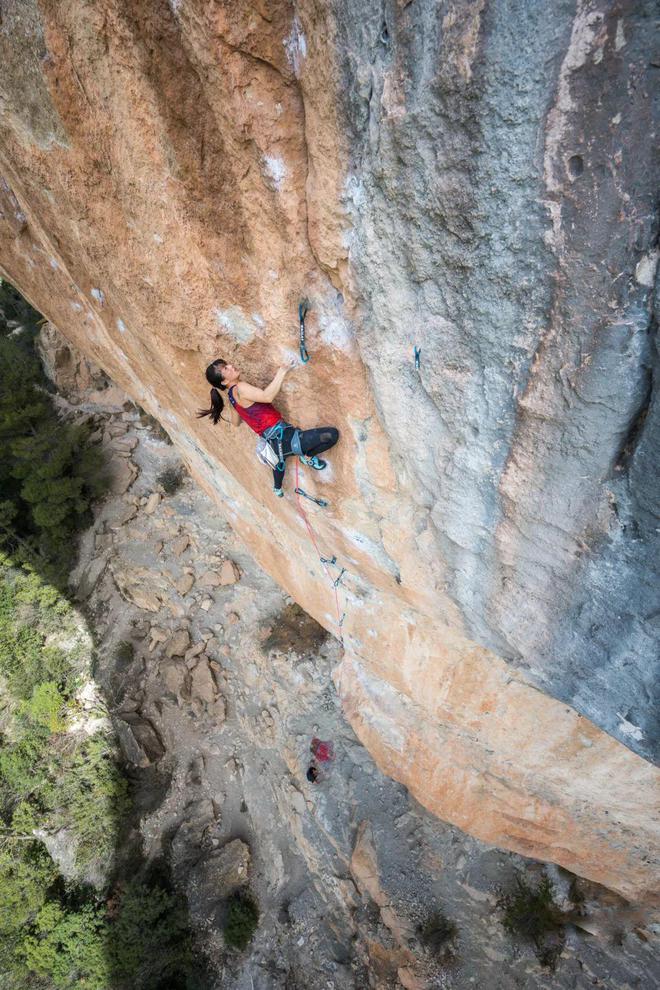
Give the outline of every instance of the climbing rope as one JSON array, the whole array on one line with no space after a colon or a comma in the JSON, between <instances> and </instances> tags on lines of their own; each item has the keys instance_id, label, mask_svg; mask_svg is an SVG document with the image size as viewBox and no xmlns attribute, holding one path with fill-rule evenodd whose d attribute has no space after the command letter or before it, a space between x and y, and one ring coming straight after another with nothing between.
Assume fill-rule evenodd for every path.
<instances>
[{"instance_id":1,"label":"climbing rope","mask_svg":"<svg viewBox=\"0 0 660 990\"><path fill-rule=\"evenodd\" d=\"M338 592L337 588L345 571L343 567L337 580L333 579L328 569L328 565L336 566L336 556L329 558L323 556L320 552L314 532L300 499L300 495L310 498L299 486L299 466L296 460L295 469L295 476L296 484L295 491L298 510L305 524L307 531L327 578L332 584L334 593L337 619L337 634L342 648L344 648L344 643L342 631L345 614L340 608ZM319 504L325 500L311 499Z\"/></svg>"},{"instance_id":2,"label":"climbing rope","mask_svg":"<svg viewBox=\"0 0 660 990\"><path fill-rule=\"evenodd\" d=\"M305 363L309 362L310 357L305 345L305 317L310 307L306 299L300 302L298 309L300 342L300 357L302 362Z\"/></svg>"},{"instance_id":3,"label":"climbing rope","mask_svg":"<svg viewBox=\"0 0 660 990\"><path fill-rule=\"evenodd\" d=\"M301 497L313 502L322 508L328 507L328 502L324 499L311 496L300 487L299 478L299 466L297 458L295 464L295 490L297 508L303 520L310 538L327 578L332 584L334 593L337 618L337 634L342 648L344 648L342 630L345 614L340 610L338 591L339 584L346 571L342 568L338 577L333 579L328 569L329 566L338 566L335 554L331 558L323 556L320 552L314 532L301 501ZM303 364L309 363L310 358L305 342L305 317L310 307L307 300L302 300L299 304L298 310L299 324L299 338L300 358Z\"/></svg>"}]
</instances>

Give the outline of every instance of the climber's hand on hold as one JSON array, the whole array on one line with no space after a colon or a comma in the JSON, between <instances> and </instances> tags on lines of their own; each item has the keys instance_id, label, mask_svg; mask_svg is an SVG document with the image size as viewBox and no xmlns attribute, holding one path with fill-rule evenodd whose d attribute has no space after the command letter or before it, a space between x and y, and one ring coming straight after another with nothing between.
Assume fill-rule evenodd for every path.
<instances>
[{"instance_id":1,"label":"climber's hand on hold","mask_svg":"<svg viewBox=\"0 0 660 990\"><path fill-rule=\"evenodd\" d=\"M294 357L289 355L283 359L280 365L280 369L286 373L294 368L298 364L298 360Z\"/></svg>"}]
</instances>

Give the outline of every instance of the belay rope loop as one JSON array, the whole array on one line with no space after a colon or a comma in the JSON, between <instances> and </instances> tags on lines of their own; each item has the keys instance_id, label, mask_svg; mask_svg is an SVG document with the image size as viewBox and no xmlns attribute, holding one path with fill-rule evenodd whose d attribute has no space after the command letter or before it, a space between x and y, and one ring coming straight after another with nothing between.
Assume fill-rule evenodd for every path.
<instances>
[{"instance_id":1,"label":"belay rope loop","mask_svg":"<svg viewBox=\"0 0 660 990\"><path fill-rule=\"evenodd\" d=\"M305 317L310 307L306 299L300 302L298 309L300 342L299 345L301 362L305 364L311 359L305 345Z\"/></svg>"},{"instance_id":2,"label":"belay rope loop","mask_svg":"<svg viewBox=\"0 0 660 990\"><path fill-rule=\"evenodd\" d=\"M344 642L342 634L342 630L345 614L340 608L337 587L345 571L343 567L338 578L334 581L328 569L328 565L336 566L336 556L329 558L323 556L320 552L314 532L300 500L300 495L310 498L299 486L299 469L297 460L295 466L296 484L295 491L298 510L305 524L308 533L326 575L333 586L337 619L337 632L340 643L344 649Z\"/></svg>"}]
</instances>

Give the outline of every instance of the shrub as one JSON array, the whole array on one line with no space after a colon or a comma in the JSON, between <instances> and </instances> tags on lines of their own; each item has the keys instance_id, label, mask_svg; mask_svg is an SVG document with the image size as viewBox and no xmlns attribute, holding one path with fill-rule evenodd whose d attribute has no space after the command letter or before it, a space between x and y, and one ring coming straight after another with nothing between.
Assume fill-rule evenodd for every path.
<instances>
[{"instance_id":1,"label":"shrub","mask_svg":"<svg viewBox=\"0 0 660 990\"><path fill-rule=\"evenodd\" d=\"M23 811L30 809L43 827L53 830L64 826L72 829L76 843L78 866L112 855L120 825L128 810L128 784L118 768L112 743L102 735L60 735L66 727L66 706L79 682L79 676L72 663L80 659L56 647L44 647L44 625L47 629L56 623L61 631L65 611L51 594L44 595L41 581L33 574L23 574L0 563L0 672L5 675L14 707L13 717L5 722L6 737L0 750L0 800L7 815L18 802L23 802ZM26 608L34 613L29 625L17 623L17 618Z\"/></svg>"},{"instance_id":2,"label":"shrub","mask_svg":"<svg viewBox=\"0 0 660 990\"><path fill-rule=\"evenodd\" d=\"M438 959L446 959L453 954L451 944L455 938L458 930L456 924L441 912L437 911L423 924L417 929L421 941Z\"/></svg>"},{"instance_id":3,"label":"shrub","mask_svg":"<svg viewBox=\"0 0 660 990\"><path fill-rule=\"evenodd\" d=\"M54 863L37 841L0 851L0 976L4 990L22 990L27 986L44 989L82 987L92 990L185 990L203 986L203 967L193 953L185 900L164 887L157 878L144 883L134 879L104 902L90 887L63 887Z\"/></svg>"},{"instance_id":4,"label":"shrub","mask_svg":"<svg viewBox=\"0 0 660 990\"><path fill-rule=\"evenodd\" d=\"M179 896L166 889L158 882L144 883L133 881L120 891L108 931L108 950L113 963L113 973L134 990L150 990L159 985L174 987L178 976L192 970L194 966L186 904Z\"/></svg>"},{"instance_id":5,"label":"shrub","mask_svg":"<svg viewBox=\"0 0 660 990\"><path fill-rule=\"evenodd\" d=\"M33 843L22 843L18 850L14 849L14 844L7 842L4 848L0 849L0 941L20 932L25 924L29 922L43 906L49 889L57 878L57 870L52 860L40 843L35 840Z\"/></svg>"},{"instance_id":6,"label":"shrub","mask_svg":"<svg viewBox=\"0 0 660 990\"><path fill-rule=\"evenodd\" d=\"M44 751L47 750L49 733L41 727L32 727L25 729L18 740L11 742L5 738L0 737L0 803L7 808L16 800L26 799L39 792L47 782L48 768L43 759Z\"/></svg>"},{"instance_id":7,"label":"shrub","mask_svg":"<svg viewBox=\"0 0 660 990\"><path fill-rule=\"evenodd\" d=\"M121 667L127 666L132 663L135 658L135 649L133 643L127 640L121 640L115 647L113 651L113 658L116 664Z\"/></svg>"},{"instance_id":8,"label":"shrub","mask_svg":"<svg viewBox=\"0 0 660 990\"><path fill-rule=\"evenodd\" d=\"M32 695L29 701L22 703L19 707L20 714L31 723L46 729L51 733L58 733L64 731L66 724L65 708L66 700L55 682L51 681L44 681L33 688Z\"/></svg>"},{"instance_id":9,"label":"shrub","mask_svg":"<svg viewBox=\"0 0 660 990\"><path fill-rule=\"evenodd\" d=\"M20 952L29 970L39 976L49 979L58 990L66 990L73 986L80 986L90 990L107 990L111 983L111 968L105 945L105 920L103 910L92 903L83 904L76 910L68 910L56 901L48 901L35 917L31 934L24 939Z\"/></svg>"},{"instance_id":10,"label":"shrub","mask_svg":"<svg viewBox=\"0 0 660 990\"><path fill-rule=\"evenodd\" d=\"M77 841L76 859L78 866L83 867L94 861L107 859L115 849L122 823L129 810L128 785L118 766L111 742L99 733L77 742L72 750L55 756L49 768L48 779L37 795L48 816L50 828L72 827Z\"/></svg>"},{"instance_id":11,"label":"shrub","mask_svg":"<svg viewBox=\"0 0 660 990\"><path fill-rule=\"evenodd\" d=\"M258 924L259 912L256 902L248 891L239 891L230 899L227 912L227 916L223 931L226 945L242 951L246 948L253 936Z\"/></svg>"},{"instance_id":12,"label":"shrub","mask_svg":"<svg viewBox=\"0 0 660 990\"><path fill-rule=\"evenodd\" d=\"M165 468L157 477L157 482L163 489L167 495L173 495L182 487L185 477L185 471L181 464L173 464Z\"/></svg>"},{"instance_id":13,"label":"shrub","mask_svg":"<svg viewBox=\"0 0 660 990\"><path fill-rule=\"evenodd\" d=\"M536 887L531 886L521 875L517 875L515 889L510 893L502 896L498 903L503 913L502 923L505 929L511 933L519 936L534 945L537 956L542 965L554 969L559 955L563 947L565 934L563 914L554 901L552 886L548 877L543 877Z\"/></svg>"},{"instance_id":14,"label":"shrub","mask_svg":"<svg viewBox=\"0 0 660 990\"><path fill-rule=\"evenodd\" d=\"M71 612L71 608L54 586L44 582L37 574L11 568L6 557L0 560L0 671L7 679L10 692L16 699L29 700L36 686L45 681L53 681L67 698L75 692L79 682L79 676L73 661L79 659L57 647L44 645L47 633L62 629L63 620Z\"/></svg>"}]
</instances>

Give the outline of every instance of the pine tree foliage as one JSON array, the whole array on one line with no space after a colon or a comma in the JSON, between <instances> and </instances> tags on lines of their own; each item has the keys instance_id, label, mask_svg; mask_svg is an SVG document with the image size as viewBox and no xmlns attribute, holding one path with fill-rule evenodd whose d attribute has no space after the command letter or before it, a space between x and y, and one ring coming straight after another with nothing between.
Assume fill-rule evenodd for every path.
<instances>
[{"instance_id":1,"label":"pine tree foliage","mask_svg":"<svg viewBox=\"0 0 660 990\"><path fill-rule=\"evenodd\" d=\"M17 562L39 561L39 570L50 572L54 579L63 577L72 567L75 551L74 535L88 520L91 501L104 493L107 483L101 451L89 442L90 426L61 421L49 389L49 385L33 346L38 314L34 313L32 323L18 336L6 317L8 295L15 291L0 281L0 494L0 548L10 551Z\"/></svg>"}]
</instances>

